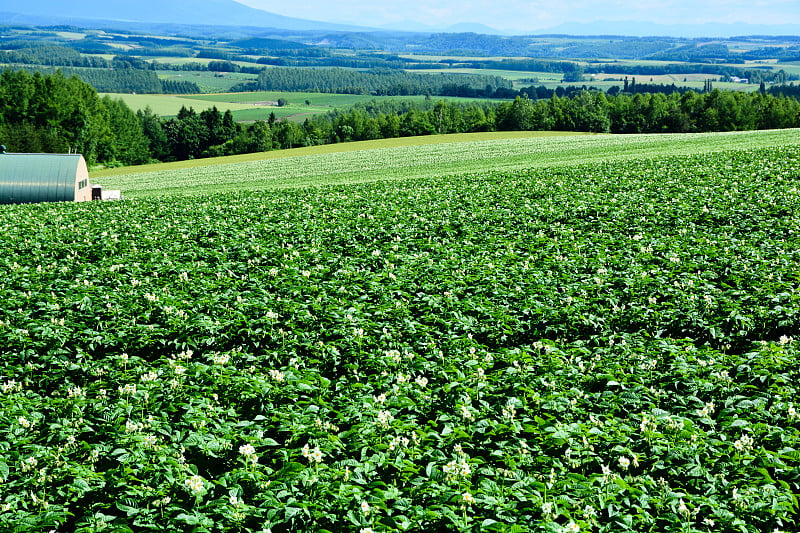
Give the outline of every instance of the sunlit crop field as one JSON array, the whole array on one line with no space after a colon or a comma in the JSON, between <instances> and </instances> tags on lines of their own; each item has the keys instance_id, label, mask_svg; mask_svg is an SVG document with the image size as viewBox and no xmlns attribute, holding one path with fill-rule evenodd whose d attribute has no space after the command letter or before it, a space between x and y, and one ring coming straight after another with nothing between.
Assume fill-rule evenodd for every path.
<instances>
[{"instance_id":1,"label":"sunlit crop field","mask_svg":"<svg viewBox=\"0 0 800 533\"><path fill-rule=\"evenodd\" d=\"M664 154L691 154L750 147L754 148L798 142L798 130L703 134L643 135L592 135L551 132L500 132L388 139L355 143L346 143L213 159L205 159L142 167L121 168L93 173L91 180L109 188L121 189L126 196L147 196L171 194L200 194L214 192L366 182L389 179L428 178L453 174L570 165L616 159L647 158Z\"/></svg>"},{"instance_id":2,"label":"sunlit crop field","mask_svg":"<svg viewBox=\"0 0 800 533\"><path fill-rule=\"evenodd\" d=\"M302 178L277 176L304 168L298 163L264 179L277 159L231 180L224 165L140 177L139 194L166 194L117 202L0 206L0 358L0 531L320 532L614 532L799 531L800 439L798 344L800 340L800 153L785 131L754 137L718 136L697 148L698 139L575 137L561 149L528 139L528 166L492 145L450 146L467 172L424 174L421 169L442 163L423 146L382 159L384 168L357 158L361 173L351 179L335 153L307 159L306 166L327 165L332 179L363 182L320 186L321 168ZM511 164L473 172L476 146ZM271 189L257 180L307 179L316 186ZM212 195L208 180L241 181L241 191ZM204 194L176 195L195 181ZM418 156L404 171L388 162ZM361 179L384 171L390 179Z\"/></svg>"}]
</instances>

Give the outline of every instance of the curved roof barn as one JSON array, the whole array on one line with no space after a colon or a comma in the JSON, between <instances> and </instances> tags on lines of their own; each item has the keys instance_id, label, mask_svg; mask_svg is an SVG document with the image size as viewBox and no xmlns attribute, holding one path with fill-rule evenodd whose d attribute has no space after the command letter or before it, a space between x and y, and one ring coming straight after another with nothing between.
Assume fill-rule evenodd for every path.
<instances>
[{"instance_id":1,"label":"curved roof barn","mask_svg":"<svg viewBox=\"0 0 800 533\"><path fill-rule=\"evenodd\" d=\"M87 166L82 154L43 154L9 153L0 152L0 204L5 204L91 200L91 191Z\"/></svg>"}]
</instances>

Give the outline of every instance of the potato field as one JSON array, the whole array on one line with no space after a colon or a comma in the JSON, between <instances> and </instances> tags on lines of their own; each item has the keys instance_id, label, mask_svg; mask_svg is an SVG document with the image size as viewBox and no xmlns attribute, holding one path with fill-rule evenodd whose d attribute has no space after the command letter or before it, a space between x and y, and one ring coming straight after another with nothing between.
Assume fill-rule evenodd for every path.
<instances>
[{"instance_id":1,"label":"potato field","mask_svg":"<svg viewBox=\"0 0 800 533\"><path fill-rule=\"evenodd\" d=\"M11 532L528 532L790 532L800 530L800 151L797 144L682 154L339 185L132 199L118 202L0 207L0 530Z\"/></svg>"}]
</instances>

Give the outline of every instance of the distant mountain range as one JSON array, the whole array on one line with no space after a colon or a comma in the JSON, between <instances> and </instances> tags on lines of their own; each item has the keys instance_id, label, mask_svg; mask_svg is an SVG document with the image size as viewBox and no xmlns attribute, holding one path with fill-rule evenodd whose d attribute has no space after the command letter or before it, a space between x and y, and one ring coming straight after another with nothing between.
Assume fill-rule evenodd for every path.
<instances>
[{"instance_id":1,"label":"distant mountain range","mask_svg":"<svg viewBox=\"0 0 800 533\"><path fill-rule=\"evenodd\" d=\"M61 0L40 0L16 1L0 0L0 15L4 24L52 24L81 22L89 20L119 21L141 23L165 23L183 25L243 26L287 29L293 30L354 31L362 31L368 28L353 25L336 24L288 17L249 7L232 0L138 0L130 2L120 2L104 0L81 0L74 2L65 2Z\"/></svg>"},{"instance_id":2,"label":"distant mountain range","mask_svg":"<svg viewBox=\"0 0 800 533\"><path fill-rule=\"evenodd\" d=\"M437 32L462 33L466 32L495 35L509 34L479 23L461 23L449 26L433 27L410 21L406 21L377 28L332 23L288 17L249 7L234 0L138 0L134 2L119 2L104 0L82 0L74 2L59 0L36 0L20 1L0 0L0 20L5 24L27 24L36 25L73 24L87 27L87 21L109 21L156 24L246 27L257 27L296 31L395 31L429 33ZM800 25L792 24L781 25L725 24L662 25L648 22L626 21L598 21L591 23L567 23L548 28L533 28L529 31L519 31L514 34L614 35L690 37L726 37L742 35L800 35Z\"/></svg>"}]
</instances>

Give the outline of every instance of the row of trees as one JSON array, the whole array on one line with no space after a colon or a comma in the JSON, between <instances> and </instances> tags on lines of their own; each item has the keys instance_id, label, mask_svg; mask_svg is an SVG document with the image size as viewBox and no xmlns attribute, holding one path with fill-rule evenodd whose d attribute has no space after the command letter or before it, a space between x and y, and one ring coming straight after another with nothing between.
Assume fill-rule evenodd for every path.
<instances>
[{"instance_id":1,"label":"row of trees","mask_svg":"<svg viewBox=\"0 0 800 533\"><path fill-rule=\"evenodd\" d=\"M34 43L23 41L19 42L4 43L4 50L0 50L0 62L14 64L109 69L133 68L144 70L154 70L152 64L136 56L120 54L116 55L110 60L96 55L85 55L75 48L61 45L45 43Z\"/></svg>"},{"instance_id":2,"label":"row of trees","mask_svg":"<svg viewBox=\"0 0 800 533\"><path fill-rule=\"evenodd\" d=\"M0 63L54 66L64 66L94 68L108 68L108 63L104 58L84 56L74 49L62 46L43 44L32 45L28 43L4 43L5 50L0 50Z\"/></svg>"},{"instance_id":3,"label":"row of trees","mask_svg":"<svg viewBox=\"0 0 800 533\"><path fill-rule=\"evenodd\" d=\"M800 126L800 102L794 99L754 93L715 90L705 94L692 92L667 94L662 93L609 96L601 92L582 91L569 97L553 96L549 99L537 100L521 97L493 106L463 105L439 101L426 110L412 108L401 114L357 106L328 120L327 124L317 120L317 128L328 132L328 140L364 140L378 137L499 130L543 130L624 133L701 132L783 128ZM347 139L342 139L342 132L348 132ZM397 124L394 129L386 124Z\"/></svg>"},{"instance_id":4,"label":"row of trees","mask_svg":"<svg viewBox=\"0 0 800 533\"><path fill-rule=\"evenodd\" d=\"M244 91L304 91L355 94L402 95L442 94L443 88L456 85L465 85L483 90L486 86L512 88L512 82L500 76L451 74L426 74L410 73L402 70L376 69L364 72L350 69L336 68L311 69L297 68L270 68L261 72L256 82L247 83L233 89Z\"/></svg>"},{"instance_id":5,"label":"row of trees","mask_svg":"<svg viewBox=\"0 0 800 533\"><path fill-rule=\"evenodd\" d=\"M65 76L76 76L93 86L98 92L154 94L195 94L201 92L196 83L186 80L161 80L155 71L130 68L118 69L74 69L66 68L61 70Z\"/></svg>"},{"instance_id":6,"label":"row of trees","mask_svg":"<svg viewBox=\"0 0 800 533\"><path fill-rule=\"evenodd\" d=\"M16 67L7 67L12 70L22 70L39 72L45 75L50 75L58 72L67 77L75 76L84 81L100 92L119 93L161 94L195 94L201 92L196 83L188 80L178 80L160 79L155 71L132 69L109 69L58 67Z\"/></svg>"},{"instance_id":7,"label":"row of trees","mask_svg":"<svg viewBox=\"0 0 800 533\"><path fill-rule=\"evenodd\" d=\"M715 89L702 95L691 90L683 94L643 93L608 96L601 92L593 93L584 91L571 98L554 97L548 100L534 101L522 98L499 105L497 129L508 130L554 130L625 133L706 132L800 127L800 102L790 98L775 97L758 92L748 93Z\"/></svg>"}]
</instances>

